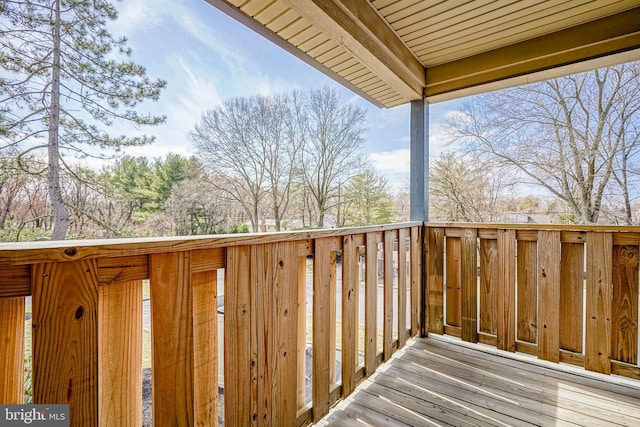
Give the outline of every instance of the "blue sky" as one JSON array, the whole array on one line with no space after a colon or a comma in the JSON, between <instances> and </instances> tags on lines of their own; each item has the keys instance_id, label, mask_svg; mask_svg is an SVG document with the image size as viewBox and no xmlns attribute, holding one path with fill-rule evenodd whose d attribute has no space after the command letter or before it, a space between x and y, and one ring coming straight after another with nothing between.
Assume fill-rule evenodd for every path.
<instances>
[{"instance_id":1,"label":"blue sky","mask_svg":"<svg viewBox=\"0 0 640 427\"><path fill-rule=\"evenodd\" d=\"M328 85L338 88L343 100L355 103L367 110L367 131L365 149L368 158L396 189L408 186L409 152L409 105L387 109L380 109L226 15L202 0L129 0L115 3L119 10L119 19L110 26L114 36L126 36L133 51L132 60L147 67L148 76L167 80L167 88L157 103L145 103L142 108L153 113L167 115L167 124L141 130L157 137L154 146L129 149L126 154L159 157L170 152L189 155L194 152L186 135L199 119L202 112L215 107L226 99L241 96L268 95L293 89L306 90ZM456 107L455 101L431 105L430 153L433 158L443 150L445 141L439 123L440 118Z\"/></svg>"}]
</instances>

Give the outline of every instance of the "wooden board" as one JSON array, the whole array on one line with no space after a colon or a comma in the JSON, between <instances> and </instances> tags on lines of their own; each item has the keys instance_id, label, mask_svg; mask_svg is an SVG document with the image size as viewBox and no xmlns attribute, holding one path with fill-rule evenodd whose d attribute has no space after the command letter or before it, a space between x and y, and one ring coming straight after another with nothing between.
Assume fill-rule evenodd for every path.
<instances>
[{"instance_id":1,"label":"wooden board","mask_svg":"<svg viewBox=\"0 0 640 427\"><path fill-rule=\"evenodd\" d=\"M191 273L189 252L171 252L173 253L155 254L150 255L150 292L152 347L153 420L162 420L162 424L195 425L194 402L194 391L193 304L193 286Z\"/></svg>"},{"instance_id":2,"label":"wooden board","mask_svg":"<svg viewBox=\"0 0 640 427\"><path fill-rule=\"evenodd\" d=\"M428 316L427 332L433 332L439 334L444 334L444 232L444 228L434 228L428 227L428 244L427 248L428 266L427 288Z\"/></svg>"},{"instance_id":3,"label":"wooden board","mask_svg":"<svg viewBox=\"0 0 640 427\"><path fill-rule=\"evenodd\" d=\"M587 248L586 301L586 333L585 356L585 369L607 374L611 373L611 362L610 364L612 328L611 322L612 306L612 233L596 232L590 232L587 236Z\"/></svg>"},{"instance_id":4,"label":"wooden board","mask_svg":"<svg viewBox=\"0 0 640 427\"><path fill-rule=\"evenodd\" d=\"M30 296L31 294L31 265L18 265L16 266L9 266L0 268L0 298L12 298Z\"/></svg>"},{"instance_id":5,"label":"wooden board","mask_svg":"<svg viewBox=\"0 0 640 427\"><path fill-rule=\"evenodd\" d=\"M355 373L357 362L357 348L358 328L359 328L357 316L358 311L357 300L359 286L358 275L359 249L353 240L352 236L343 237L342 268L342 333L341 337L342 347L341 358L342 364L342 386L343 396L347 396L352 393L355 387Z\"/></svg>"},{"instance_id":6,"label":"wooden board","mask_svg":"<svg viewBox=\"0 0 640 427\"><path fill-rule=\"evenodd\" d=\"M218 421L218 325L217 298L217 270L207 270L192 274L193 294L193 323L194 333L193 337L194 359L194 400L196 425L216 425Z\"/></svg>"},{"instance_id":7,"label":"wooden board","mask_svg":"<svg viewBox=\"0 0 640 427\"><path fill-rule=\"evenodd\" d=\"M480 306L479 331L490 334L497 334L497 318L501 312L497 310L498 284L498 240L480 239L480 293L479 298Z\"/></svg>"},{"instance_id":8,"label":"wooden board","mask_svg":"<svg viewBox=\"0 0 640 427\"><path fill-rule=\"evenodd\" d=\"M498 313L496 325L497 331L497 348L512 352L516 351L516 256L517 252L516 245L516 230L500 229L498 232L498 239L497 243L498 249L498 289L496 301Z\"/></svg>"},{"instance_id":9,"label":"wooden board","mask_svg":"<svg viewBox=\"0 0 640 427\"><path fill-rule=\"evenodd\" d=\"M0 385L0 401L4 404L22 404L24 400L24 358L25 342L24 338L25 334L25 302L24 298L4 298L0 300L0 344Z\"/></svg>"},{"instance_id":10,"label":"wooden board","mask_svg":"<svg viewBox=\"0 0 640 427\"><path fill-rule=\"evenodd\" d=\"M400 229L398 236L398 283L397 287L398 297L397 315L398 321L398 348L402 348L405 344L407 335L407 329L411 327L411 321L407 322L407 313L411 313L407 308L407 248L409 229Z\"/></svg>"},{"instance_id":11,"label":"wooden board","mask_svg":"<svg viewBox=\"0 0 640 427\"><path fill-rule=\"evenodd\" d=\"M523 341L533 343L537 342L538 327L537 310L537 242L519 240L518 239L517 247L517 339Z\"/></svg>"},{"instance_id":12,"label":"wooden board","mask_svg":"<svg viewBox=\"0 0 640 427\"><path fill-rule=\"evenodd\" d=\"M460 321L462 330L462 340L469 342L477 343L477 328L478 324L477 315L478 305L477 301L478 283L477 240L477 229L466 229L460 241L461 245L461 265L460 270L461 296L461 317Z\"/></svg>"},{"instance_id":13,"label":"wooden board","mask_svg":"<svg viewBox=\"0 0 640 427\"><path fill-rule=\"evenodd\" d=\"M584 280L584 243L562 243L560 272L561 276L560 289L560 330L560 348L582 354L583 333L584 331L583 320Z\"/></svg>"},{"instance_id":14,"label":"wooden board","mask_svg":"<svg viewBox=\"0 0 640 427\"><path fill-rule=\"evenodd\" d=\"M544 360L559 362L560 338L560 272L561 250L560 231L539 231L538 250L538 295L540 302L538 306L538 357ZM570 325L561 325L566 328Z\"/></svg>"},{"instance_id":15,"label":"wooden board","mask_svg":"<svg viewBox=\"0 0 640 427\"><path fill-rule=\"evenodd\" d=\"M369 376L375 371L376 365L377 341L377 297L378 277L377 262L378 236L372 233L366 234L365 259L365 299L364 303L365 317L365 375Z\"/></svg>"},{"instance_id":16,"label":"wooden board","mask_svg":"<svg viewBox=\"0 0 640 427\"><path fill-rule=\"evenodd\" d=\"M330 329L335 329L335 324L331 324L331 314L330 310L331 296L331 242L327 239L317 239L315 245L313 280L313 380L312 385L313 407L313 419L318 420L328 413L329 407L330 381L330 365L334 363L330 356L331 354L330 347L335 346L335 342L331 343L330 336Z\"/></svg>"},{"instance_id":17,"label":"wooden board","mask_svg":"<svg viewBox=\"0 0 640 427\"><path fill-rule=\"evenodd\" d=\"M639 256L638 246L624 245L614 245L613 250L613 283L612 324L612 347L611 359L638 365L638 330Z\"/></svg>"},{"instance_id":18,"label":"wooden board","mask_svg":"<svg viewBox=\"0 0 640 427\"><path fill-rule=\"evenodd\" d=\"M224 376L225 398L224 406L225 416L225 425L250 425L252 419L257 420L257 410L255 406L254 385L257 381L255 356L252 352L251 333L252 306L251 302L250 261L250 246L239 246L227 249L226 258L224 301L225 314L224 323Z\"/></svg>"},{"instance_id":19,"label":"wooden board","mask_svg":"<svg viewBox=\"0 0 640 427\"><path fill-rule=\"evenodd\" d=\"M142 282L141 280L99 287L98 313L99 329L98 385L99 391L99 407L100 425L138 426L142 424Z\"/></svg>"},{"instance_id":20,"label":"wooden board","mask_svg":"<svg viewBox=\"0 0 640 427\"><path fill-rule=\"evenodd\" d=\"M62 263L37 264L33 268L33 316L32 320L33 358L33 402L37 404L70 404L70 426L98 425L98 287L97 264L95 260Z\"/></svg>"},{"instance_id":21,"label":"wooden board","mask_svg":"<svg viewBox=\"0 0 640 427\"><path fill-rule=\"evenodd\" d=\"M397 233L394 231L386 231L384 234L384 253L383 306L383 360L387 360L391 357L393 340L393 316L394 312L393 301L394 271L394 239L397 239Z\"/></svg>"},{"instance_id":22,"label":"wooden board","mask_svg":"<svg viewBox=\"0 0 640 427\"><path fill-rule=\"evenodd\" d=\"M452 326L461 326L461 304L462 294L461 290L462 286L461 281L461 242L459 237L447 237L445 244L445 266L446 274L445 278L446 306L446 315L445 324Z\"/></svg>"},{"instance_id":23,"label":"wooden board","mask_svg":"<svg viewBox=\"0 0 640 427\"><path fill-rule=\"evenodd\" d=\"M429 275L424 274L423 265L423 249L424 245L421 227L412 227L410 235L410 285L411 289L410 293L411 297L411 336L419 335L423 326L423 321L422 316L423 306L422 297L426 291L427 283L422 281ZM426 317L430 316L428 306L423 308L426 313ZM424 319L426 323L425 328L428 328L428 321Z\"/></svg>"}]
</instances>

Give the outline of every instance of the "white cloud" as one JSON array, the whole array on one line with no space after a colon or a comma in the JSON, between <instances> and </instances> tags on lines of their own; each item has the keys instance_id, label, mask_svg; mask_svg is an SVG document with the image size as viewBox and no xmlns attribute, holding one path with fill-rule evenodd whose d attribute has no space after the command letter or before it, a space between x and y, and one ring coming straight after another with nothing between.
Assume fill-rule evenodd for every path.
<instances>
[{"instance_id":1,"label":"white cloud","mask_svg":"<svg viewBox=\"0 0 640 427\"><path fill-rule=\"evenodd\" d=\"M110 25L116 35L121 35L125 34L128 35L136 31L147 30L160 24L164 15L171 9L171 3L161 0L129 0L118 5L118 19Z\"/></svg>"},{"instance_id":2,"label":"white cloud","mask_svg":"<svg viewBox=\"0 0 640 427\"><path fill-rule=\"evenodd\" d=\"M410 162L410 149L399 149L393 151L370 153L368 159L381 174L387 178L390 186L396 190L405 188L409 182Z\"/></svg>"}]
</instances>

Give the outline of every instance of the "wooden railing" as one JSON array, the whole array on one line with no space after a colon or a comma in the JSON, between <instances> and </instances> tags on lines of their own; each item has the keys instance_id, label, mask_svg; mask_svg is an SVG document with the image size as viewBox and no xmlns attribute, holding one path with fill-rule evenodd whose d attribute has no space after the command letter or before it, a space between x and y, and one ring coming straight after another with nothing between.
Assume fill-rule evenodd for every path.
<instances>
[{"instance_id":1,"label":"wooden railing","mask_svg":"<svg viewBox=\"0 0 640 427\"><path fill-rule=\"evenodd\" d=\"M427 305L425 325L430 333L453 335L465 341L485 343L503 350L524 352L552 362L568 362L601 373L614 373L639 379L638 350L639 263L640 227L559 226L454 224L427 223L426 234Z\"/></svg>"},{"instance_id":2,"label":"wooden railing","mask_svg":"<svg viewBox=\"0 0 640 427\"><path fill-rule=\"evenodd\" d=\"M218 416L218 370L224 373L224 416L226 425L306 425L323 417L334 402L350 394L361 380L369 375L411 336L419 332L422 272L422 222L387 226L302 232L208 237L0 244L0 403L22 403L24 391L25 297L32 297L32 402L70 404L71 425L141 425L142 405L143 282L149 280L152 363L153 419L155 425L216 425ZM224 269L224 358L219 354L217 272ZM312 350L311 402L305 393L306 352ZM336 353L340 353L341 375L336 379Z\"/></svg>"}]
</instances>

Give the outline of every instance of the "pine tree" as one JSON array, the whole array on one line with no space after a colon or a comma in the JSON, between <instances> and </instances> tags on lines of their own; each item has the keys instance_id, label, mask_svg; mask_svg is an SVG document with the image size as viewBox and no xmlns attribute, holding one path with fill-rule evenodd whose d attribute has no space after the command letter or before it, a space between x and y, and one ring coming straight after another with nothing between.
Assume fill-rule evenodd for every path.
<instances>
[{"instance_id":1,"label":"pine tree","mask_svg":"<svg viewBox=\"0 0 640 427\"><path fill-rule=\"evenodd\" d=\"M106 157L112 155L123 147L151 143L153 138L146 136L111 136L105 129L117 121L136 125L155 125L163 123L165 118L136 112L136 108L141 101L148 99L157 100L166 83L161 80L152 80L147 77L145 68L129 61L114 59L120 55L126 57L131 54L125 38L116 38L107 31L107 23L117 18L116 9L106 0L40 0L14 1L8 0L0 3L0 68L4 71L0 78L0 111L2 111L4 136L0 135L0 149L14 148L20 151L19 158L35 151L46 150L48 162L46 169L38 172L47 174L50 200L54 214L53 239L65 239L69 217L60 186L60 176L68 167L65 159L72 157ZM23 168L30 167L23 161Z\"/></svg>"}]
</instances>

